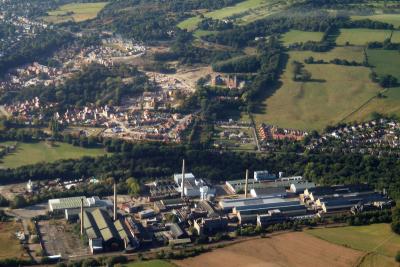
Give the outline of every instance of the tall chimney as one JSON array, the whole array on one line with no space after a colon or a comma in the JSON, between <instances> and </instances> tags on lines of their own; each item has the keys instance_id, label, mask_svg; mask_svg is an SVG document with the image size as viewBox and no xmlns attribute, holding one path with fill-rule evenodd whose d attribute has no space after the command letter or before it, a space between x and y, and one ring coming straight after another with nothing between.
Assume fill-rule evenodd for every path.
<instances>
[{"instance_id":1,"label":"tall chimney","mask_svg":"<svg viewBox=\"0 0 400 267\"><path fill-rule=\"evenodd\" d=\"M117 218L117 190L116 183L114 180L114 201L113 214L114 222Z\"/></svg>"},{"instance_id":2,"label":"tall chimney","mask_svg":"<svg viewBox=\"0 0 400 267\"><path fill-rule=\"evenodd\" d=\"M245 186L245 198L247 198L248 190L248 169L246 169L246 173Z\"/></svg>"},{"instance_id":3,"label":"tall chimney","mask_svg":"<svg viewBox=\"0 0 400 267\"><path fill-rule=\"evenodd\" d=\"M181 198L184 198L185 194L184 196L184 189L185 173L185 161L183 158L182 169L182 175L181 188L182 192L181 190Z\"/></svg>"},{"instance_id":4,"label":"tall chimney","mask_svg":"<svg viewBox=\"0 0 400 267\"><path fill-rule=\"evenodd\" d=\"M84 200L85 199L81 198L81 236L83 236L84 232Z\"/></svg>"}]
</instances>

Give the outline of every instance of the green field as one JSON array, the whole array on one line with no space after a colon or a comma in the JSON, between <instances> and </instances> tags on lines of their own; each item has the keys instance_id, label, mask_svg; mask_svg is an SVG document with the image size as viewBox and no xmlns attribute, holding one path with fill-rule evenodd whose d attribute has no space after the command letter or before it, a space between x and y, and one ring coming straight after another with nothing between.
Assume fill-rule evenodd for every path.
<instances>
[{"instance_id":1,"label":"green field","mask_svg":"<svg viewBox=\"0 0 400 267\"><path fill-rule=\"evenodd\" d=\"M225 19L230 17L235 16L236 23L241 24L245 24L265 17L276 12L281 9L282 5L281 1L261 0L246 0L233 6L227 7L209 12L203 13L205 17L216 19ZM178 24L178 28L185 29L192 31L196 29L198 23L202 20L199 16L195 16L185 20Z\"/></svg>"},{"instance_id":2,"label":"green field","mask_svg":"<svg viewBox=\"0 0 400 267\"><path fill-rule=\"evenodd\" d=\"M367 67L358 67L342 66L330 64L316 65L305 65L305 69L312 73L312 81L308 82L296 82L292 80L291 61L296 60L301 62L312 54L317 59L329 60L331 58L338 58L361 60L362 56L360 48L352 48L348 50L345 48L337 48L331 52L325 53L299 52L290 52L288 65L285 70L281 78L282 86L266 99L254 115L256 124L265 123L277 125L283 127L308 130L322 130L328 125L336 124L382 90L378 85L372 83L369 77L370 71Z\"/></svg>"},{"instance_id":3,"label":"green field","mask_svg":"<svg viewBox=\"0 0 400 267\"><path fill-rule=\"evenodd\" d=\"M389 38L392 32L391 30L385 30L363 29L341 29L340 34L336 41L337 45L346 45L346 43L353 45L364 45L369 42L377 41L382 42L386 39ZM400 42L400 31L394 31L393 33L392 42L395 43Z\"/></svg>"},{"instance_id":4,"label":"green field","mask_svg":"<svg viewBox=\"0 0 400 267\"><path fill-rule=\"evenodd\" d=\"M175 265L169 262L161 260L151 260L149 261L133 262L131 263L122 265L122 267L175 267Z\"/></svg>"},{"instance_id":5,"label":"green field","mask_svg":"<svg viewBox=\"0 0 400 267\"><path fill-rule=\"evenodd\" d=\"M393 114L400 115L400 87L396 88L391 88L386 90L383 94L384 98L376 98L363 108L355 114L348 119L358 121L362 118L367 117L371 118L371 114L374 112L378 112L382 114ZM378 50L367 50L367 54L369 59L369 63L373 66L374 71L380 76L390 74L396 77L400 80L400 54L398 51L390 50Z\"/></svg>"},{"instance_id":6,"label":"green field","mask_svg":"<svg viewBox=\"0 0 400 267\"><path fill-rule=\"evenodd\" d=\"M317 42L322 40L323 34L322 32L310 32L295 30L291 30L283 35L281 39L284 45L288 46L295 43L304 43L308 41L315 41Z\"/></svg>"},{"instance_id":7,"label":"green field","mask_svg":"<svg viewBox=\"0 0 400 267\"><path fill-rule=\"evenodd\" d=\"M351 16L351 19L354 20L358 20L369 19L374 21L378 21L392 24L396 27L399 28L400 26L400 15L398 14L373 14L375 15L361 16Z\"/></svg>"},{"instance_id":8,"label":"green field","mask_svg":"<svg viewBox=\"0 0 400 267\"><path fill-rule=\"evenodd\" d=\"M43 18L46 22L53 23L60 23L68 21L72 21L79 22L95 18L99 12L103 9L107 2L98 2L96 3L74 3L68 4L61 6L57 9L52 11L49 11L47 16Z\"/></svg>"},{"instance_id":9,"label":"green field","mask_svg":"<svg viewBox=\"0 0 400 267\"><path fill-rule=\"evenodd\" d=\"M400 236L393 233L390 228L390 224L375 224L367 226L354 226L333 228L329 228L309 230L306 232L314 236L333 243L369 253L361 264L361 266L396 266L394 259L394 257L399 250L400 252Z\"/></svg>"},{"instance_id":10,"label":"green field","mask_svg":"<svg viewBox=\"0 0 400 267\"><path fill-rule=\"evenodd\" d=\"M388 50L372 49L368 49L367 52L369 63L374 67L374 71L379 75L385 75L390 74L396 77L400 80L400 52L395 50Z\"/></svg>"},{"instance_id":11,"label":"green field","mask_svg":"<svg viewBox=\"0 0 400 267\"><path fill-rule=\"evenodd\" d=\"M16 152L9 154L4 157L0 159L0 168L14 168L26 165L33 164L41 162L53 162L57 160L64 159L76 159L81 157L86 156L94 157L107 154L103 149L89 149L78 147L73 146L65 143L55 143L53 146L44 142L38 143L18 143ZM7 143L0 143L3 144L13 144L16 142L9 142Z\"/></svg>"}]
</instances>

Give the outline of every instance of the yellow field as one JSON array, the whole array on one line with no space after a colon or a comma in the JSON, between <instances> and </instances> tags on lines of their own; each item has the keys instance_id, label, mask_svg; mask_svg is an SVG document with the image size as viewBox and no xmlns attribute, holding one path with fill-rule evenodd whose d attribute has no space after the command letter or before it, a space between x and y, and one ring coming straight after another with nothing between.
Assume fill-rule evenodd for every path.
<instances>
[{"instance_id":1,"label":"yellow field","mask_svg":"<svg viewBox=\"0 0 400 267\"><path fill-rule=\"evenodd\" d=\"M288 46L295 43L303 43L309 41L314 41L318 42L322 40L323 34L322 32L310 32L295 30L291 30L283 35L281 39L284 45Z\"/></svg>"},{"instance_id":2,"label":"yellow field","mask_svg":"<svg viewBox=\"0 0 400 267\"><path fill-rule=\"evenodd\" d=\"M373 14L375 15L361 16L351 16L352 21L353 20L357 20L370 19L370 20L383 22L393 24L395 28L396 27L399 28L400 26L400 15L398 14Z\"/></svg>"},{"instance_id":3,"label":"yellow field","mask_svg":"<svg viewBox=\"0 0 400 267\"><path fill-rule=\"evenodd\" d=\"M386 30L364 29L341 29L340 34L336 41L337 45L346 45L347 42L351 45L358 45L363 46L370 42L379 41L377 42L382 42L386 39L390 37L392 32L391 30ZM400 42L400 31L393 31L392 42L396 43Z\"/></svg>"},{"instance_id":4,"label":"yellow field","mask_svg":"<svg viewBox=\"0 0 400 267\"><path fill-rule=\"evenodd\" d=\"M27 255L23 249L20 243L17 239L15 235L16 230L17 231L22 230L22 227L21 227L14 222L1 222L0 225L0 259L13 258L27 258Z\"/></svg>"}]
</instances>

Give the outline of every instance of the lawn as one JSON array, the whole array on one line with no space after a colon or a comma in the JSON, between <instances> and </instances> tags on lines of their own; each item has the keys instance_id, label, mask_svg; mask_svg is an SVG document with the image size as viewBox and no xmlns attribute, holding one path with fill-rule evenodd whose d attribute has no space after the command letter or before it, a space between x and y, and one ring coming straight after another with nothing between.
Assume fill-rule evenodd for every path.
<instances>
[{"instance_id":1,"label":"lawn","mask_svg":"<svg viewBox=\"0 0 400 267\"><path fill-rule=\"evenodd\" d=\"M359 16L351 16L351 19L354 20L358 20L369 19L374 21L378 21L392 24L397 28L399 28L400 26L400 15L398 14L373 14L375 15Z\"/></svg>"},{"instance_id":2,"label":"lawn","mask_svg":"<svg viewBox=\"0 0 400 267\"><path fill-rule=\"evenodd\" d=\"M334 54L326 53L290 52L288 65L285 70L281 78L282 85L270 96L265 100L254 115L256 124L265 123L277 125L281 127L308 130L322 130L328 125L336 124L352 112L378 93L382 89L377 85L372 83L369 77L370 71L367 67L356 67L327 64L320 65L316 64L312 65L305 65L305 69L312 73L312 81L308 82L296 82L292 80L292 76L291 61L296 60L302 62L308 56L313 55L316 60L320 58L326 60L337 57L360 60L362 59L358 50L350 50L346 53L343 47L342 49L331 52Z\"/></svg>"},{"instance_id":3,"label":"lawn","mask_svg":"<svg viewBox=\"0 0 400 267\"><path fill-rule=\"evenodd\" d=\"M377 263L373 266L395 266L394 257L399 250L400 252L400 236L393 233L390 228L390 224L375 224L367 226L354 226L308 230L307 233L332 243L348 247L365 252L372 253L366 257L360 266L370 266L374 263Z\"/></svg>"},{"instance_id":4,"label":"lawn","mask_svg":"<svg viewBox=\"0 0 400 267\"><path fill-rule=\"evenodd\" d=\"M149 261L133 262L131 263L122 265L122 267L173 267L177 266L169 262L161 260L151 260Z\"/></svg>"},{"instance_id":5,"label":"lawn","mask_svg":"<svg viewBox=\"0 0 400 267\"><path fill-rule=\"evenodd\" d=\"M284 45L288 46L295 43L304 43L308 41L315 41L317 42L322 40L323 34L322 32L310 32L295 30L291 30L283 35L281 39Z\"/></svg>"},{"instance_id":6,"label":"lawn","mask_svg":"<svg viewBox=\"0 0 400 267\"><path fill-rule=\"evenodd\" d=\"M21 244L20 243L17 239L14 232L22 230L22 226L21 228L17 223L13 222L1 222L0 225L0 259L13 258L27 258L28 255L25 252L22 248Z\"/></svg>"},{"instance_id":7,"label":"lawn","mask_svg":"<svg viewBox=\"0 0 400 267\"><path fill-rule=\"evenodd\" d=\"M99 12L103 9L107 2L98 2L94 3L73 3L60 6L58 9L48 12L48 16L44 17L43 19L48 22L55 23L60 23L68 21L72 21L79 22L95 18Z\"/></svg>"},{"instance_id":8,"label":"lawn","mask_svg":"<svg viewBox=\"0 0 400 267\"><path fill-rule=\"evenodd\" d=\"M63 143L56 143L52 146L43 141L39 143L18 143L16 152L7 155L1 159L0 168L14 168L26 165L33 164L41 162L53 162L57 160L64 159L76 159L81 157L86 156L94 157L107 154L103 149L89 149L78 147L73 146L69 144ZM3 144L13 144L16 142L10 142L8 143L0 143Z\"/></svg>"},{"instance_id":9,"label":"lawn","mask_svg":"<svg viewBox=\"0 0 400 267\"><path fill-rule=\"evenodd\" d=\"M390 37L392 30L386 30L364 29L341 29L340 34L336 41L337 45L345 45L347 42L352 45L364 45L369 42L377 41L382 42L386 39ZM400 42L400 31L395 31L392 38L392 42Z\"/></svg>"}]
</instances>

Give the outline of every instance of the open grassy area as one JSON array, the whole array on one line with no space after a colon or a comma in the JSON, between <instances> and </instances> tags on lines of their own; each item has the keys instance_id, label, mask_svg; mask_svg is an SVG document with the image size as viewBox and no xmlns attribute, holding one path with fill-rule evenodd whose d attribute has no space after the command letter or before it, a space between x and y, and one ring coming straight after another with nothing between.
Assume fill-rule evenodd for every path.
<instances>
[{"instance_id":1,"label":"open grassy area","mask_svg":"<svg viewBox=\"0 0 400 267\"><path fill-rule=\"evenodd\" d=\"M15 236L15 232L22 230L22 227L15 222L1 222L0 225L0 259L13 258L27 258L28 255L26 253L23 249L20 243Z\"/></svg>"},{"instance_id":2,"label":"open grassy area","mask_svg":"<svg viewBox=\"0 0 400 267\"><path fill-rule=\"evenodd\" d=\"M349 120L359 121L362 118L369 117L370 119L373 112L378 112L382 114L395 114L400 116L400 87L387 89L383 94L384 98L376 98L367 105L361 109L355 114L350 117ZM390 74L396 77L400 80L400 54L398 51L388 50L378 50L367 50L367 54L369 59L369 63L373 66L374 71L380 76Z\"/></svg>"},{"instance_id":3,"label":"open grassy area","mask_svg":"<svg viewBox=\"0 0 400 267\"><path fill-rule=\"evenodd\" d=\"M53 146L44 142L38 143L18 143L16 152L7 155L1 159L0 168L14 168L19 167L25 165L33 164L41 162L53 162L57 160L64 159L75 159L80 158L84 156L89 156L94 157L106 154L103 149L89 149L78 147L73 146L69 144L63 143L55 143ZM10 142L7 144L13 144L16 142ZM8 143L0 143L2 144L6 144Z\"/></svg>"},{"instance_id":4,"label":"open grassy area","mask_svg":"<svg viewBox=\"0 0 400 267\"><path fill-rule=\"evenodd\" d=\"M315 41L317 42L322 40L323 34L322 32L310 32L295 30L291 30L283 35L281 39L284 45L288 46L294 43L303 43L309 41Z\"/></svg>"},{"instance_id":5,"label":"open grassy area","mask_svg":"<svg viewBox=\"0 0 400 267\"><path fill-rule=\"evenodd\" d=\"M60 23L68 21L72 21L79 22L95 18L99 12L103 9L107 2L99 2L95 3L73 3L64 5L55 10L48 12L48 16L44 17L43 19L48 22L55 23Z\"/></svg>"},{"instance_id":6,"label":"open grassy area","mask_svg":"<svg viewBox=\"0 0 400 267\"><path fill-rule=\"evenodd\" d=\"M150 260L150 261L132 262L132 263L121 265L124 267L172 267L177 266L169 262L161 260Z\"/></svg>"},{"instance_id":7,"label":"open grassy area","mask_svg":"<svg viewBox=\"0 0 400 267\"><path fill-rule=\"evenodd\" d=\"M351 19L354 20L358 20L369 19L374 21L378 21L392 24L397 28L399 28L400 26L400 15L398 14L373 14L375 15L359 16L351 16Z\"/></svg>"},{"instance_id":8,"label":"open grassy area","mask_svg":"<svg viewBox=\"0 0 400 267\"><path fill-rule=\"evenodd\" d=\"M373 67L375 72L379 75L386 75L390 74L396 77L400 80L400 52L395 50L388 50L372 49L368 49L367 52L369 62Z\"/></svg>"},{"instance_id":9,"label":"open grassy area","mask_svg":"<svg viewBox=\"0 0 400 267\"><path fill-rule=\"evenodd\" d=\"M279 1L269 0L246 0L233 6L227 7L209 12L202 13L206 17L216 19L224 19L229 18L234 16L236 23L241 24L245 24L263 18L280 10L284 6L283 2ZM178 24L178 28L186 29L192 31L196 29L198 24L201 20L200 16L195 16L187 19Z\"/></svg>"},{"instance_id":10,"label":"open grassy area","mask_svg":"<svg viewBox=\"0 0 400 267\"><path fill-rule=\"evenodd\" d=\"M337 57L347 59L352 59L361 60L360 51L354 48L346 52L345 48L338 48L330 53L290 52L288 64L281 78L282 85L270 96L265 100L254 115L256 124L265 123L274 124L283 127L310 130L314 129L319 130L323 129L328 125L336 124L367 101L376 95L381 89L378 85L374 84L369 78L370 70L365 67L354 67L329 64L317 65L305 65L305 69L312 73L312 80L308 82L296 82L292 80L293 73L291 63L294 59L301 62L312 54L317 59L322 59L326 60Z\"/></svg>"},{"instance_id":11,"label":"open grassy area","mask_svg":"<svg viewBox=\"0 0 400 267\"><path fill-rule=\"evenodd\" d=\"M400 251L400 236L393 233L390 228L390 224L375 224L367 226L357 226L333 228L317 229L307 231L307 233L332 243L348 247L369 253L360 266L395 266L394 256L396 255L397 251Z\"/></svg>"},{"instance_id":12,"label":"open grassy area","mask_svg":"<svg viewBox=\"0 0 400 267\"><path fill-rule=\"evenodd\" d=\"M340 34L336 41L337 45L344 45L348 43L352 45L364 45L369 42L377 41L382 42L386 39L389 38L392 32L391 30L385 30L363 29L341 29ZM392 42L396 43L400 41L400 31L393 31Z\"/></svg>"}]
</instances>

